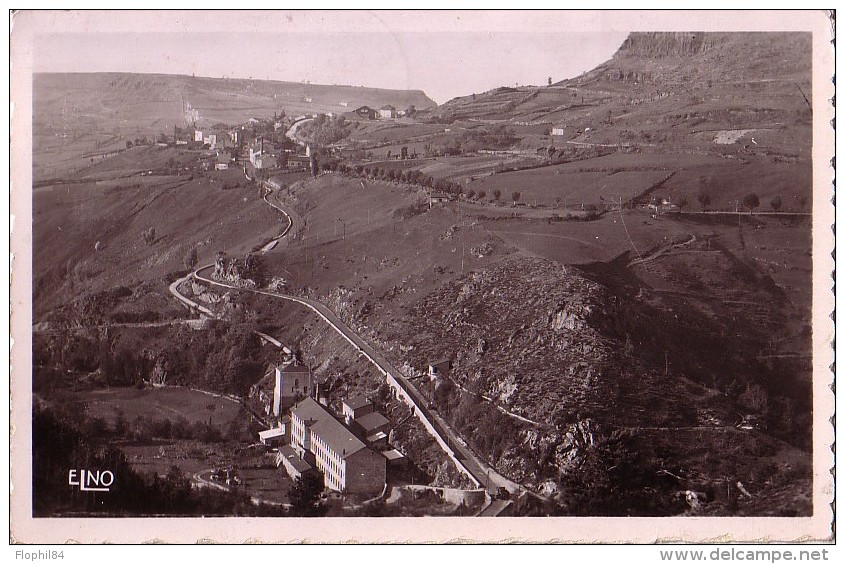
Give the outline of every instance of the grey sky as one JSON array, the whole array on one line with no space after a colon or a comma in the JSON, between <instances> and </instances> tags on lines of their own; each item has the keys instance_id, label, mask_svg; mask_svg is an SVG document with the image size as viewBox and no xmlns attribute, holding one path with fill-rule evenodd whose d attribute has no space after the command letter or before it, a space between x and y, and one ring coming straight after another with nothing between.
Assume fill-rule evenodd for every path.
<instances>
[{"instance_id":1,"label":"grey sky","mask_svg":"<svg viewBox=\"0 0 845 564\"><path fill-rule=\"evenodd\" d=\"M555 29L554 20L561 16L539 18L537 13L511 13L510 20L483 12L463 13L356 12L330 13L275 12L263 18L235 12L221 19L215 12L194 13L167 12L129 20L121 15L110 14L108 22L102 17L91 25L90 13L43 29L87 29L86 33L42 33L36 42L34 70L41 72L74 72L115 71L240 77L423 90L439 104L457 96L480 92L502 85L543 84L550 75L555 81L572 77L610 58L627 35L626 31L585 32L582 25L571 31ZM165 22L155 22L152 17L165 18Z\"/></svg>"}]
</instances>

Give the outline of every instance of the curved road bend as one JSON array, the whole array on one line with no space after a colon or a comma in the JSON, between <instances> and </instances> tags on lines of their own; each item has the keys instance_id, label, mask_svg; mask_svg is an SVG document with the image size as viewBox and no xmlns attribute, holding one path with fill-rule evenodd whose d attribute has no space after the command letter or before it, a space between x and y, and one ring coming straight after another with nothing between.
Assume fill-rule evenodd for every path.
<instances>
[{"instance_id":1,"label":"curved road bend","mask_svg":"<svg viewBox=\"0 0 845 564\"><path fill-rule=\"evenodd\" d=\"M363 355L385 375L389 374L397 381L414 404L415 408L424 413L442 439L452 450L455 456L478 483L486 486L488 490L494 491L502 486L512 493L521 490L521 486L501 475L493 468L477 456L439 414L428 408L428 403L418 389L412 384L387 360L351 329L331 310L320 302L306 298L254 289L247 289L216 281L201 275L202 271L210 269L214 265L206 265L195 270L190 276L205 283L234 290L250 292L295 302L305 306L312 310L352 345L359 353ZM264 196L265 201L288 218L288 226L280 237L286 235L294 225L293 216L278 205L272 203ZM192 306L191 301L179 294L176 288L182 279L171 284L170 291L182 302Z\"/></svg>"},{"instance_id":2,"label":"curved road bend","mask_svg":"<svg viewBox=\"0 0 845 564\"><path fill-rule=\"evenodd\" d=\"M488 490L493 490L504 486L508 491L515 492L521 488L518 484L501 475L477 456L438 413L426 408L427 402L419 391L392 364L352 330L331 310L320 302L306 298L260 290L242 288L213 280L202 275L202 271L212 268L213 264L196 269L193 275L198 280L208 284L235 290L254 293L298 303L307 307L313 311L351 344L358 352L362 354L384 374L390 374L402 387L414 403L416 409L421 409L470 474L481 484L486 485Z\"/></svg>"}]
</instances>

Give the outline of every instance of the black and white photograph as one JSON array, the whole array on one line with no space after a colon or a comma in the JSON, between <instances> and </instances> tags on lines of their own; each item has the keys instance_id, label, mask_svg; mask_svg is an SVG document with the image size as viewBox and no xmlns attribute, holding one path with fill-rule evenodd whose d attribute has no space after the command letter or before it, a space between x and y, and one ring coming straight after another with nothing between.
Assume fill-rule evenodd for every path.
<instances>
[{"instance_id":1,"label":"black and white photograph","mask_svg":"<svg viewBox=\"0 0 845 564\"><path fill-rule=\"evenodd\" d=\"M107 542L286 541L309 538L317 542L414 540L418 542L589 539L647 543L663 538L832 539L833 189L833 17L829 12L304 11L26 11L12 12L12 255L12 537L24 542Z\"/></svg>"}]
</instances>

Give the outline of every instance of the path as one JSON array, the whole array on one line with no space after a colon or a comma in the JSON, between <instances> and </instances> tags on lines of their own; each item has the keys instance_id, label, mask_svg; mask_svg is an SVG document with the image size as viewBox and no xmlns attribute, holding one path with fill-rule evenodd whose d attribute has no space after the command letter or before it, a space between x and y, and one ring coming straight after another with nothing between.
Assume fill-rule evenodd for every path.
<instances>
[{"instance_id":1,"label":"path","mask_svg":"<svg viewBox=\"0 0 845 564\"><path fill-rule=\"evenodd\" d=\"M629 267L640 264L644 264L653 260L659 257L669 250L682 247L693 243L697 240L693 233L689 239L682 242L662 247L652 254L645 257L636 259L630 262L627 266Z\"/></svg>"}]
</instances>

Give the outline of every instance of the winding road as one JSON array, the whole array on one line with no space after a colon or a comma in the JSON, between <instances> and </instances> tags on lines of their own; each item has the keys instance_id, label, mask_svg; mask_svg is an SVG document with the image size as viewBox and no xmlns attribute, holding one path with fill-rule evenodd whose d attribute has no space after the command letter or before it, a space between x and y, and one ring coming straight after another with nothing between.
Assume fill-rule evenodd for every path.
<instances>
[{"instance_id":1,"label":"winding road","mask_svg":"<svg viewBox=\"0 0 845 564\"><path fill-rule=\"evenodd\" d=\"M499 488L504 488L513 493L523 490L520 485L501 475L469 448L461 437L429 403L418 389L382 355L350 328L330 309L318 301L302 297L263 290L244 288L211 279L203 274L215 265L205 265L170 285L170 292L184 304L214 316L208 309L179 294L178 287L180 283L190 277L207 284L241 292L248 292L297 303L309 308L337 332L386 377L389 383L393 381L401 388L402 396L412 405L417 417L427 423L426 428L441 447L464 473L478 486L484 486L489 492L494 492ZM271 202L265 193L263 200L287 217L288 225L276 241L288 234L294 225L294 214Z\"/></svg>"}]
</instances>

